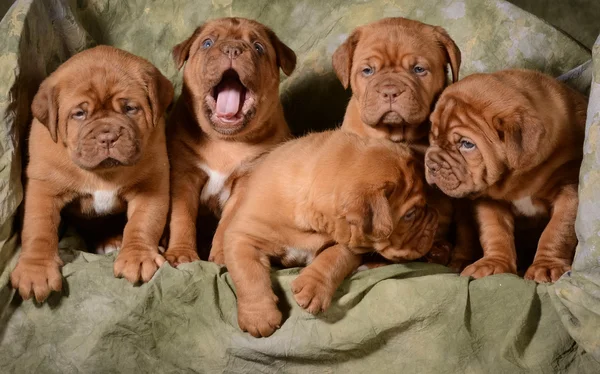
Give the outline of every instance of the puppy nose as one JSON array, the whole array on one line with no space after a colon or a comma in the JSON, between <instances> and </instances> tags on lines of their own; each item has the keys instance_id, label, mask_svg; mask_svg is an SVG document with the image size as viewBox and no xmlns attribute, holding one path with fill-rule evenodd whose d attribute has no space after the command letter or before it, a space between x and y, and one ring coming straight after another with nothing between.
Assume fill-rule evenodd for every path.
<instances>
[{"instance_id":1,"label":"puppy nose","mask_svg":"<svg viewBox=\"0 0 600 374\"><path fill-rule=\"evenodd\" d=\"M428 160L426 163L427 168L431 171L434 172L436 172L440 170L440 164L434 161Z\"/></svg>"},{"instance_id":2,"label":"puppy nose","mask_svg":"<svg viewBox=\"0 0 600 374\"><path fill-rule=\"evenodd\" d=\"M228 55L230 59L234 59L238 57L241 53L242 51L240 47L236 45L226 44L221 49L224 54Z\"/></svg>"},{"instance_id":3,"label":"puppy nose","mask_svg":"<svg viewBox=\"0 0 600 374\"><path fill-rule=\"evenodd\" d=\"M119 136L117 133L108 131L103 131L105 132L100 133L96 138L99 145L109 148L113 146L116 141L118 140Z\"/></svg>"},{"instance_id":4,"label":"puppy nose","mask_svg":"<svg viewBox=\"0 0 600 374\"><path fill-rule=\"evenodd\" d=\"M393 102L401 93L402 92L400 88L396 85L386 84L387 85L383 85L380 89L379 92L384 100Z\"/></svg>"}]
</instances>

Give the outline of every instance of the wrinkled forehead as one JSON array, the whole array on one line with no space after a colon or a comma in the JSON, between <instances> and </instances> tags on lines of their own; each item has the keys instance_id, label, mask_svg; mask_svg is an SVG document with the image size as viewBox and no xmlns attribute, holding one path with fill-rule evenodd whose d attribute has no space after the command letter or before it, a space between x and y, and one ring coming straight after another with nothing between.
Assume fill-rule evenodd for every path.
<instances>
[{"instance_id":1,"label":"wrinkled forehead","mask_svg":"<svg viewBox=\"0 0 600 374\"><path fill-rule=\"evenodd\" d=\"M258 23L249 20L232 18L228 19L220 20L207 23L201 32L200 37L206 37L211 36L223 38L253 40L259 39L264 41L268 41L268 35L265 27Z\"/></svg>"},{"instance_id":2,"label":"wrinkled forehead","mask_svg":"<svg viewBox=\"0 0 600 374\"><path fill-rule=\"evenodd\" d=\"M424 29L414 30L416 29L395 26L377 27L364 29L360 36L356 49L355 58L368 58L370 54L375 55L383 59L391 61L400 61L403 57L411 55L423 57L433 60L440 61L446 60L437 41L432 34Z\"/></svg>"}]
</instances>

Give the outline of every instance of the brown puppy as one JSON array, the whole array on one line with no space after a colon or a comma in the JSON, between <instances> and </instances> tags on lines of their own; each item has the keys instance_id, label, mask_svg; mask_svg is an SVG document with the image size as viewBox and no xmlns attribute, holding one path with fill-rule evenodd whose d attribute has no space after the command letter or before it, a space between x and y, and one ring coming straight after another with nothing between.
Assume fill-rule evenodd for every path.
<instances>
[{"instance_id":1,"label":"brown puppy","mask_svg":"<svg viewBox=\"0 0 600 374\"><path fill-rule=\"evenodd\" d=\"M41 303L52 290L59 291L62 285L57 233L62 207L77 207L81 214L90 217L127 211L128 222L125 227L121 250L114 264L114 276L122 276L131 282L148 281L164 260L158 253L158 243L164 227L168 210L168 165L163 114L173 97L173 86L149 61L112 47L100 46L77 54L62 65L42 83L32 103L33 120L29 142L29 163L26 170L27 179L21 253L16 267L11 275L12 284L25 300L33 295Z\"/></svg>"},{"instance_id":2,"label":"brown puppy","mask_svg":"<svg viewBox=\"0 0 600 374\"><path fill-rule=\"evenodd\" d=\"M272 31L260 23L242 18L224 18L208 22L195 30L192 36L174 48L173 55L177 65L180 69L185 63L183 92L175 107L168 130L168 143L171 166L171 208L169 245L165 257L172 265L197 260L196 225L200 207L208 208L218 216L231 192L225 182L236 167L244 160L252 158L286 139L290 135L279 99L279 67L289 76L295 68L296 58L294 52L280 41Z\"/></svg>"},{"instance_id":3,"label":"brown puppy","mask_svg":"<svg viewBox=\"0 0 600 374\"><path fill-rule=\"evenodd\" d=\"M534 261L525 274L525 278L541 282L556 281L570 266L577 241L574 228L578 201L577 192L579 168L581 164L587 103L585 97L550 77L538 72L522 70L509 70L490 74L474 74L445 89L432 114L431 146L426 154L427 180L452 197L478 197L476 208L484 257L464 270L462 274L478 278L488 275L508 272L516 273L517 259L513 235L515 215L532 216L549 215L550 219L539 241Z\"/></svg>"},{"instance_id":4,"label":"brown puppy","mask_svg":"<svg viewBox=\"0 0 600 374\"><path fill-rule=\"evenodd\" d=\"M344 278L359 267L362 254L376 251L393 262L409 261L421 257L430 250L437 225L437 214L426 206L422 172L416 165L412 153L406 146L383 140L363 138L340 130L316 133L283 144L257 162L245 182L244 188L239 188L241 198L234 213L231 219L223 215L220 226L224 225L224 251L225 263L236 286L238 301L238 322L241 329L257 337L271 335L281 324L282 315L277 306L277 298L272 290L269 272L271 259L276 259L285 267L308 265L292 284L295 299L301 307L314 314L327 308L335 291Z\"/></svg>"},{"instance_id":5,"label":"brown puppy","mask_svg":"<svg viewBox=\"0 0 600 374\"><path fill-rule=\"evenodd\" d=\"M458 80L461 57L460 50L444 29L408 19L398 17L384 19L357 28L333 55L333 68L346 89L350 85L353 93L345 114L342 130L373 138L385 138L397 142L405 142L413 148L422 161L428 144L428 134L430 127L428 118L436 99L447 84L447 65L451 66L453 81ZM471 261L476 237L471 217L463 212L469 209L468 203L452 201L438 191L431 189L428 193L428 203L437 209L440 216L439 228L436 243L440 245L441 254L447 251L451 225L455 224L457 229L452 259L448 261L448 256L435 256L427 261L441 263L460 270Z\"/></svg>"},{"instance_id":6,"label":"brown puppy","mask_svg":"<svg viewBox=\"0 0 600 374\"><path fill-rule=\"evenodd\" d=\"M402 141L426 144L429 129L428 118L435 101L447 83L447 64L451 66L453 81L457 81L461 59L460 50L443 28L429 25L416 21L398 17L384 19L355 29L349 37L333 54L333 68L345 88L352 87L352 95L341 128L365 136L390 139L394 141Z\"/></svg>"}]
</instances>

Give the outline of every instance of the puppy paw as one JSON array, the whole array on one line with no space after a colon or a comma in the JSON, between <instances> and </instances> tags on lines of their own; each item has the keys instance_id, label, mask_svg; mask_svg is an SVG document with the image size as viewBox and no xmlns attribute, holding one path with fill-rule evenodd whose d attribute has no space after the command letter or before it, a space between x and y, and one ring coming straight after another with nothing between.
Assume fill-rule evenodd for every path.
<instances>
[{"instance_id":1,"label":"puppy paw","mask_svg":"<svg viewBox=\"0 0 600 374\"><path fill-rule=\"evenodd\" d=\"M161 265L166 261L157 251L146 247L136 246L127 246L122 248L114 263L114 275L119 278L123 277L133 284L140 282L138 281L148 282Z\"/></svg>"},{"instance_id":2,"label":"puppy paw","mask_svg":"<svg viewBox=\"0 0 600 374\"><path fill-rule=\"evenodd\" d=\"M60 291L62 287L62 277L60 268L63 264L58 255L53 258L34 259L34 258L21 257L11 275L11 281L13 288L17 289L24 300L27 300L33 296L40 303L44 301L52 291Z\"/></svg>"},{"instance_id":3,"label":"puppy paw","mask_svg":"<svg viewBox=\"0 0 600 374\"><path fill-rule=\"evenodd\" d=\"M109 238L101 242L96 244L95 251L96 254L108 254L120 250L122 243L122 236L118 236Z\"/></svg>"},{"instance_id":4,"label":"puppy paw","mask_svg":"<svg viewBox=\"0 0 600 374\"><path fill-rule=\"evenodd\" d=\"M565 273L570 270L571 267L568 261L557 259L543 259L543 260L535 260L525 273L524 278L529 280L533 280L539 283L555 282Z\"/></svg>"},{"instance_id":5,"label":"puppy paw","mask_svg":"<svg viewBox=\"0 0 600 374\"><path fill-rule=\"evenodd\" d=\"M180 264L192 262L200 260L197 251L192 248L177 247L167 248L167 250L165 253L165 258L174 268Z\"/></svg>"},{"instance_id":6,"label":"puppy paw","mask_svg":"<svg viewBox=\"0 0 600 374\"><path fill-rule=\"evenodd\" d=\"M327 282L304 271L291 283L291 288L295 299L299 306L314 315L326 310L330 304L335 291L331 289L331 287L327 286Z\"/></svg>"},{"instance_id":7,"label":"puppy paw","mask_svg":"<svg viewBox=\"0 0 600 374\"><path fill-rule=\"evenodd\" d=\"M485 257L468 266L462 271L461 276L471 276L476 279L495 274L509 273L516 274L516 264L509 264L506 260L492 257Z\"/></svg>"},{"instance_id":8,"label":"puppy paw","mask_svg":"<svg viewBox=\"0 0 600 374\"><path fill-rule=\"evenodd\" d=\"M208 261L213 262L219 265L224 265L225 263L223 250L215 250L214 252L212 249L209 255Z\"/></svg>"},{"instance_id":9,"label":"puppy paw","mask_svg":"<svg viewBox=\"0 0 600 374\"><path fill-rule=\"evenodd\" d=\"M238 304L238 323L241 330L249 333L256 338L267 337L273 334L276 330L280 328L282 321L282 314L277 307L276 303L269 300L262 302L254 302L250 304Z\"/></svg>"}]
</instances>

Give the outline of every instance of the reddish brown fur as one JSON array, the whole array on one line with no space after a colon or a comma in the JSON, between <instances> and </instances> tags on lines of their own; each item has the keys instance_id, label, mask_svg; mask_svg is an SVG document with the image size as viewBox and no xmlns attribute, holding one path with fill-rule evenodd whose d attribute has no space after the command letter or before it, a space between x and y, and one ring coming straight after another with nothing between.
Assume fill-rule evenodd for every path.
<instances>
[{"instance_id":1,"label":"reddish brown fur","mask_svg":"<svg viewBox=\"0 0 600 374\"><path fill-rule=\"evenodd\" d=\"M317 133L285 143L253 164L251 173L245 175L243 188L237 188L240 194L234 210L228 203L219 226L223 233L224 261L236 286L238 301L238 321L241 328L257 337L271 335L280 324L282 316L277 307L277 299L272 290L269 276L270 260L274 259L286 266L308 265L292 284L295 300L306 310L315 314L327 308L338 285L360 265L362 254L375 251L391 261L397 262L414 260L426 254L431 248L437 225L437 213L426 205L422 172L417 166L410 151L406 146L382 140L361 138L353 134L339 131L330 131L323 133Z\"/></svg>"},{"instance_id":2,"label":"reddish brown fur","mask_svg":"<svg viewBox=\"0 0 600 374\"><path fill-rule=\"evenodd\" d=\"M244 160L251 159L286 139L290 135L279 99L279 67L288 75L294 70L296 59L294 52L282 43L272 31L260 23L242 18L224 18L211 21L200 27L185 41L175 47L173 53L176 64L180 67L185 63L183 92L169 121L168 136L169 155L171 162L171 208L169 245L165 257L173 265L198 259L196 244L196 221L202 209L210 208L217 216L225 203L215 196L226 196L227 191L222 189L206 200L201 202L201 194L210 181L207 173L200 166L228 177ZM253 101L240 121L234 125L222 122L215 116L214 89L228 69L235 69L242 84L247 88L249 96ZM255 42L260 42L266 51L262 55L255 50ZM208 38L215 43L206 49L201 46ZM238 55L230 55L231 48L237 48Z\"/></svg>"},{"instance_id":3,"label":"reddish brown fur","mask_svg":"<svg viewBox=\"0 0 600 374\"><path fill-rule=\"evenodd\" d=\"M462 275L471 275L477 278L492 274L508 272L515 273L517 256L514 243L514 215L550 215L550 220L540 239L534 261L524 276L539 282L555 281L569 268L577 241L574 228L578 200L577 195L578 177L582 154L587 103L585 97L550 77L538 72L522 70L508 70L490 74L475 74L445 89L432 114L431 147L426 151L427 181L438 186L449 196L477 198L476 209L480 230L480 240L484 250L484 258L464 270Z\"/></svg>"},{"instance_id":4,"label":"reddish brown fur","mask_svg":"<svg viewBox=\"0 0 600 374\"><path fill-rule=\"evenodd\" d=\"M62 285L57 233L61 210L69 204L83 215L93 216L91 192L101 190L115 190L117 202L108 213L117 213L126 209L128 218L121 249L114 265L115 276L123 276L131 282L148 281L164 260L158 253L158 242L165 224L168 208L168 165L163 114L173 97L173 88L170 82L148 61L112 47L100 46L76 55L63 64L43 82L32 104L33 120L29 141L30 160L26 170L25 214L22 235L22 251L15 269L11 275L12 284L25 300L32 296L42 302L52 290L59 291ZM124 166L114 166L117 161L104 161L108 157L116 160Z\"/></svg>"}]
</instances>

